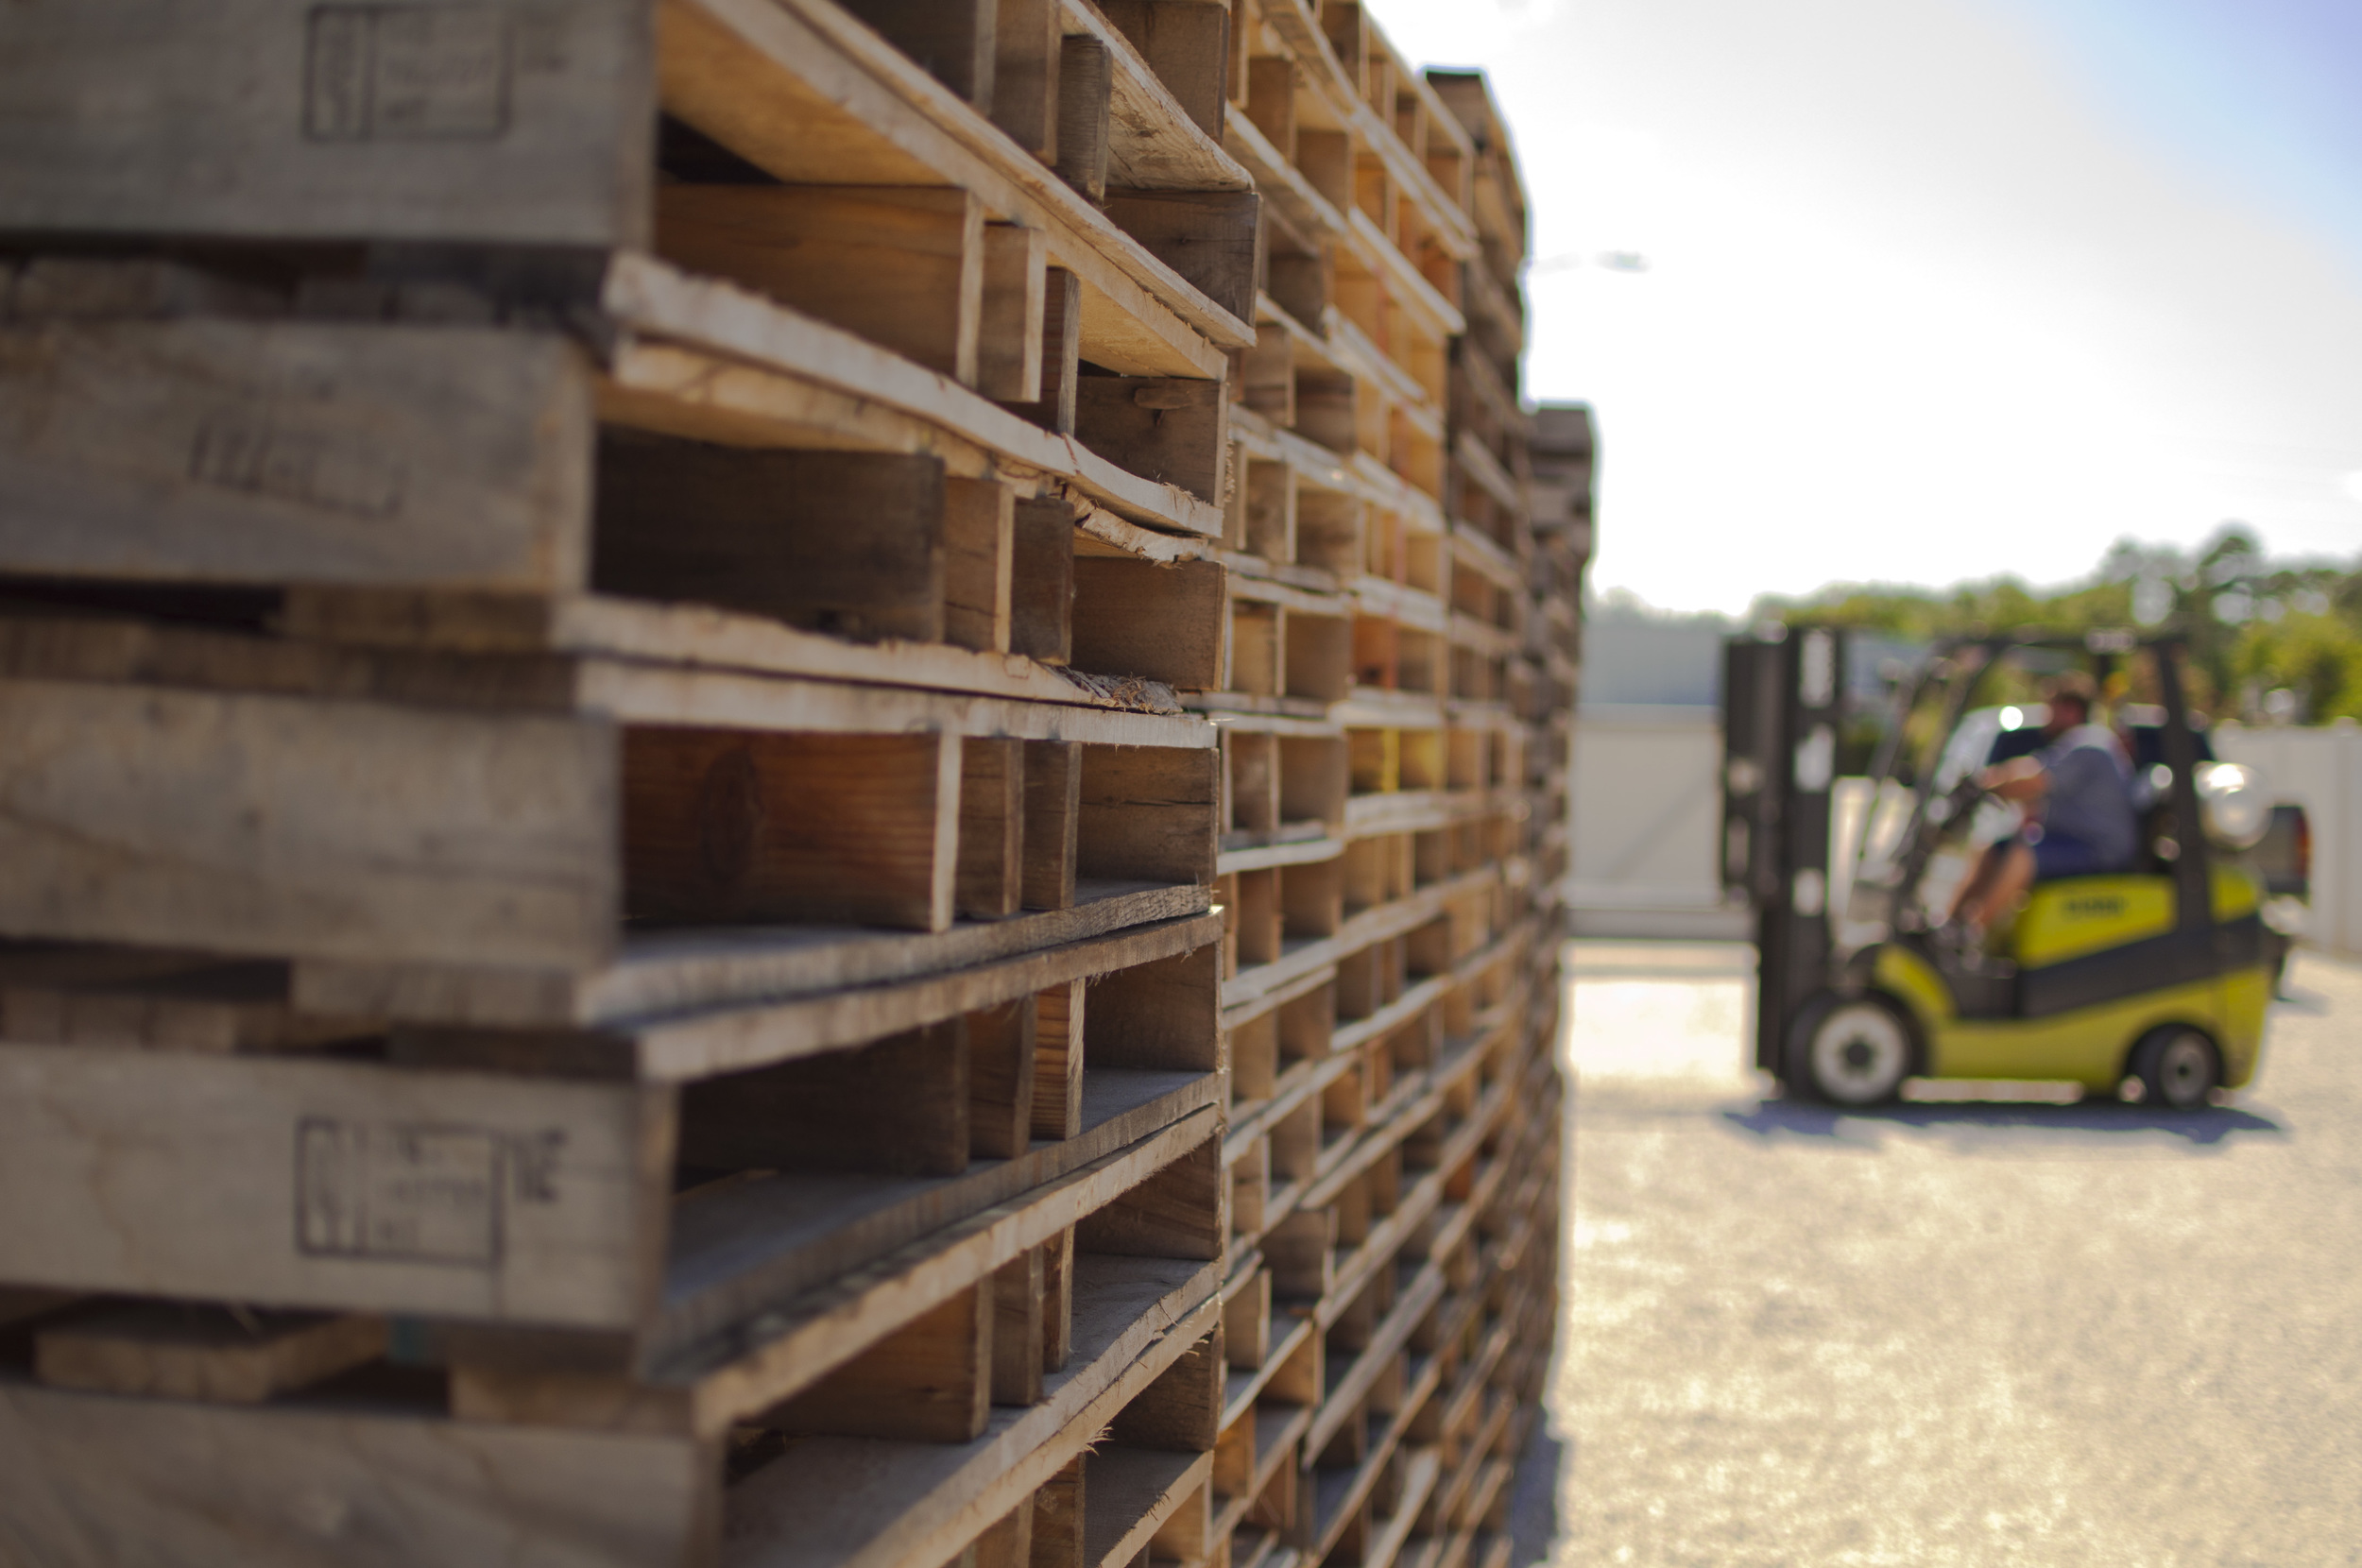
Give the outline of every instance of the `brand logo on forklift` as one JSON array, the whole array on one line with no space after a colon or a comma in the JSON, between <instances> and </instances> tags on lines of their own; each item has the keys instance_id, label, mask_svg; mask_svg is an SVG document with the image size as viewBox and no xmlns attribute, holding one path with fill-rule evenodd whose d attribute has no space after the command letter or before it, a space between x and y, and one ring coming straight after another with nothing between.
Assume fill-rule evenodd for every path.
<instances>
[{"instance_id":1,"label":"brand logo on forklift","mask_svg":"<svg viewBox=\"0 0 2362 1568\"><path fill-rule=\"evenodd\" d=\"M2125 906L2123 899L2117 896L2083 895L2069 898L2064 905L2065 912L2072 916L2082 917L2099 917L2119 915L2124 912Z\"/></svg>"}]
</instances>

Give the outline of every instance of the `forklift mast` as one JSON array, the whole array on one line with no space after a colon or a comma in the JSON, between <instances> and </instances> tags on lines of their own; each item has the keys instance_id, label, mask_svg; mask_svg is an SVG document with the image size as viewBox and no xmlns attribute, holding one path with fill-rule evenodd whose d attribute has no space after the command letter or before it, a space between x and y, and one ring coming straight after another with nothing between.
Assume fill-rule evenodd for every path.
<instances>
[{"instance_id":1,"label":"forklift mast","mask_svg":"<svg viewBox=\"0 0 2362 1568\"><path fill-rule=\"evenodd\" d=\"M1724 746L1721 878L1726 894L1743 895L1754 910L1758 969L1755 1061L1759 1068L1779 1071L1785 1031L1798 1003L1829 982L1834 899L1841 892L1829 887L1831 797L1844 699L1844 634L1828 627L1772 628L1764 634L1735 637L1725 642L1722 699Z\"/></svg>"}]
</instances>

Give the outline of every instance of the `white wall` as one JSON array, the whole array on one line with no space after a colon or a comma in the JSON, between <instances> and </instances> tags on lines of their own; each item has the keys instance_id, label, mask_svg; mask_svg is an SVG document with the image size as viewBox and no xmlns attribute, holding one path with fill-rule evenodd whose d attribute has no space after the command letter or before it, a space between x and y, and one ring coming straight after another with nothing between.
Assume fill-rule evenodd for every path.
<instances>
[{"instance_id":1,"label":"white wall","mask_svg":"<svg viewBox=\"0 0 2362 1568\"><path fill-rule=\"evenodd\" d=\"M1745 915L1722 904L1716 858L1720 824L1720 776L1721 743L1718 710L1703 707L1593 706L1578 711L1575 724L1572 793L1574 816L1570 902L1578 933L1599 935L1737 937L1747 930Z\"/></svg>"},{"instance_id":2,"label":"white wall","mask_svg":"<svg viewBox=\"0 0 2362 1568\"><path fill-rule=\"evenodd\" d=\"M2293 800L2305 806L2312 831L2311 911L2306 938L2315 945L2350 955L2362 956L2362 730L2350 726L2319 728L2247 728L2226 724L2216 730L2213 742L2219 758L2259 769L2274 800Z\"/></svg>"},{"instance_id":3,"label":"white wall","mask_svg":"<svg viewBox=\"0 0 2362 1568\"><path fill-rule=\"evenodd\" d=\"M1717 711L1703 707L1589 707L1576 715L1573 767L1574 836L1569 896L1578 933L1597 935L1742 937L1746 920L1723 906L1715 859L1720 829L1720 737ZM2312 896L2307 939L2318 946L2362 958L2362 727L2247 729L2224 724L2213 737L2218 756L2260 769L2273 798L2304 804L2312 828ZM1832 887L1842 888L1849 868L1841 839L1854 814L1840 809Z\"/></svg>"}]
</instances>

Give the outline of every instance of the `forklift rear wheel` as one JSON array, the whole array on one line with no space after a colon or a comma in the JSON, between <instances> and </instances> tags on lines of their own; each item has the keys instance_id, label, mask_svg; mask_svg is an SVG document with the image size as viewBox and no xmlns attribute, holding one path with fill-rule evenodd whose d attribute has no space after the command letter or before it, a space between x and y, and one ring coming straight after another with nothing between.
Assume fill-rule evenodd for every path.
<instances>
[{"instance_id":1,"label":"forklift rear wheel","mask_svg":"<svg viewBox=\"0 0 2362 1568\"><path fill-rule=\"evenodd\" d=\"M2218 1059L2213 1043L2201 1031L2187 1025L2170 1025L2150 1031L2135 1046L2131 1062L2132 1073L2141 1082L2143 1105L2180 1112L2203 1108L2219 1079Z\"/></svg>"},{"instance_id":2,"label":"forklift rear wheel","mask_svg":"<svg viewBox=\"0 0 2362 1568\"><path fill-rule=\"evenodd\" d=\"M1791 1058L1796 1064L1788 1076L1821 1099L1843 1106L1870 1106L1894 1099L1911 1069L1913 1052L1908 1026L1893 1008L1876 997L1863 996L1831 999L1806 1012L1791 1043Z\"/></svg>"}]
</instances>

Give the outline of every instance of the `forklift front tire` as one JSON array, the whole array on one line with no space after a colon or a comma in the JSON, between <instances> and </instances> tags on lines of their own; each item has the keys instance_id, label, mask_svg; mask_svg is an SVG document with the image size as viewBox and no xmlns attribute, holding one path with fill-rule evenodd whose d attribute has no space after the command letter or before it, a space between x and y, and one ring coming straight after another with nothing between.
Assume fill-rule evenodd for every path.
<instances>
[{"instance_id":1,"label":"forklift front tire","mask_svg":"<svg viewBox=\"0 0 2362 1568\"><path fill-rule=\"evenodd\" d=\"M1784 1081L1820 1099L1841 1106L1867 1107L1892 1100L1912 1070L1915 1052L1910 1026L1897 1009L1874 994L1851 997L1823 996L1806 1006L1791 1030Z\"/></svg>"}]
</instances>

